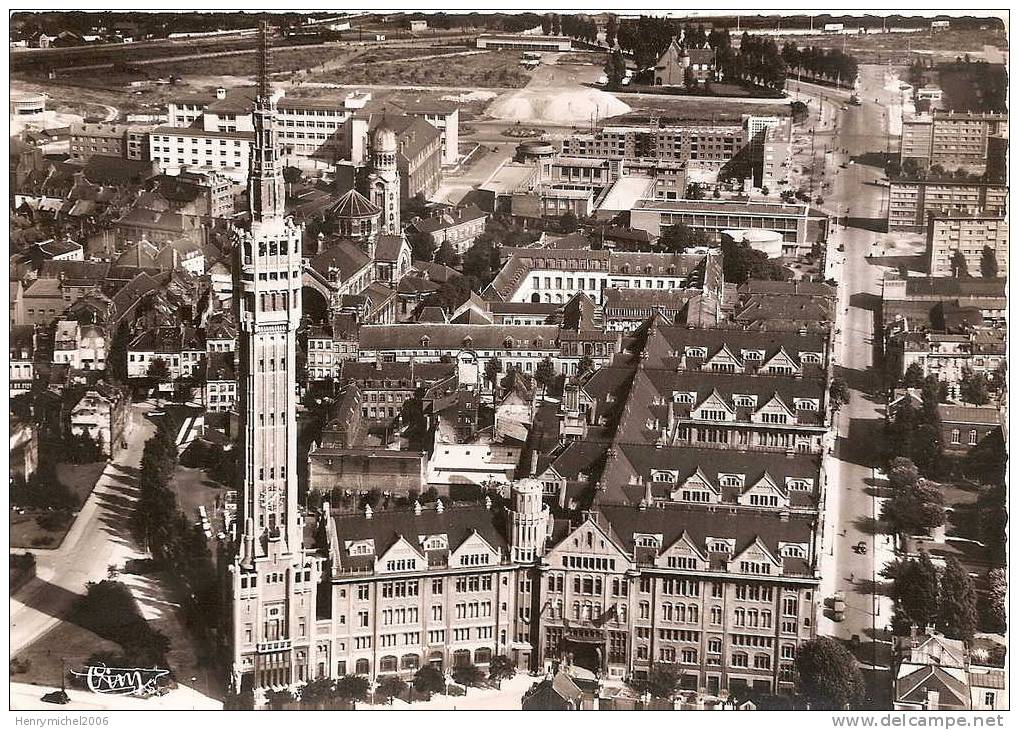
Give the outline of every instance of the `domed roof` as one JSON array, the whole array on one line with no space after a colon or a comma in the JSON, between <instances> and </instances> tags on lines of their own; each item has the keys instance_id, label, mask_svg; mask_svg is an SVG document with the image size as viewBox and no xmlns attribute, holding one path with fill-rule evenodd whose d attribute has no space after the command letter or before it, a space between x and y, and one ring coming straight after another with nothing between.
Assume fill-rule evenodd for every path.
<instances>
[{"instance_id":1,"label":"domed roof","mask_svg":"<svg viewBox=\"0 0 1019 730\"><path fill-rule=\"evenodd\" d=\"M342 196L328 211L332 217L347 218L363 218L377 216L382 210L356 190L352 188Z\"/></svg>"},{"instance_id":2,"label":"domed roof","mask_svg":"<svg viewBox=\"0 0 1019 730\"><path fill-rule=\"evenodd\" d=\"M390 152L395 153L397 150L397 141L395 133L386 126L379 126L375 132L374 137L374 147L377 152Z\"/></svg>"}]
</instances>

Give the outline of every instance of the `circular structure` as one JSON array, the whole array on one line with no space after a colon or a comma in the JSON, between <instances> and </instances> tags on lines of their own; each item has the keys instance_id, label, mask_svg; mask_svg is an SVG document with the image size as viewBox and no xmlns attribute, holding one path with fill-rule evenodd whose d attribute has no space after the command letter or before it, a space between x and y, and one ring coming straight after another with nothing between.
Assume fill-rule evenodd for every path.
<instances>
[{"instance_id":1,"label":"circular structure","mask_svg":"<svg viewBox=\"0 0 1019 730\"><path fill-rule=\"evenodd\" d=\"M548 160L556 156L556 148L552 143L542 140L524 141L517 145L515 152L516 159L521 162L528 162Z\"/></svg>"},{"instance_id":2,"label":"circular structure","mask_svg":"<svg viewBox=\"0 0 1019 730\"><path fill-rule=\"evenodd\" d=\"M38 116L45 113L45 109L46 98L44 94L31 92L23 92L21 93L11 93L10 100L11 114L15 116Z\"/></svg>"},{"instance_id":3,"label":"circular structure","mask_svg":"<svg viewBox=\"0 0 1019 730\"><path fill-rule=\"evenodd\" d=\"M395 133L387 127L382 126L376 130L374 138L374 149L380 153L390 153L395 154L397 150L397 141Z\"/></svg>"},{"instance_id":4,"label":"circular structure","mask_svg":"<svg viewBox=\"0 0 1019 730\"><path fill-rule=\"evenodd\" d=\"M325 216L334 222L337 233L342 236L360 242L366 242L377 234L381 209L356 190L352 189L346 193L332 206L325 212Z\"/></svg>"},{"instance_id":5,"label":"circular structure","mask_svg":"<svg viewBox=\"0 0 1019 730\"><path fill-rule=\"evenodd\" d=\"M745 243L755 250L762 251L770 258L780 258L783 254L784 241L781 233L776 231L764 229L731 229L722 231L723 240L727 240L737 243Z\"/></svg>"}]
</instances>

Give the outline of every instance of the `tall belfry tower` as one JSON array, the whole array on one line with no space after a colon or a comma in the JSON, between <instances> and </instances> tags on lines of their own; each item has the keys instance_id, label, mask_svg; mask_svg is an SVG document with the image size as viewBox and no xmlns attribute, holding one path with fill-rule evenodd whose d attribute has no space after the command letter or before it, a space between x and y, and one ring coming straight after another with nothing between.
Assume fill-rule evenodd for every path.
<instances>
[{"instance_id":1,"label":"tall belfry tower","mask_svg":"<svg viewBox=\"0 0 1019 730\"><path fill-rule=\"evenodd\" d=\"M237 558L231 567L233 626L233 680L237 692L245 685L255 690L287 687L308 679L309 647L314 631L315 595L322 562L302 549L302 523L297 510L296 337L301 315L301 227L284 215L285 191L277 139L276 109L269 83L269 27L263 22L259 31L258 84L253 113L255 138L251 148L248 184L250 223L235 229L234 304L239 330L240 373L239 382L240 447L243 460L242 490L237 523L239 538Z\"/></svg>"},{"instance_id":2,"label":"tall belfry tower","mask_svg":"<svg viewBox=\"0 0 1019 730\"><path fill-rule=\"evenodd\" d=\"M397 165L397 138L393 131L387 127L384 120L374 133L372 140L372 163L368 181L369 197L371 202L381 210L379 230L381 235L401 235L400 216L400 177Z\"/></svg>"}]
</instances>

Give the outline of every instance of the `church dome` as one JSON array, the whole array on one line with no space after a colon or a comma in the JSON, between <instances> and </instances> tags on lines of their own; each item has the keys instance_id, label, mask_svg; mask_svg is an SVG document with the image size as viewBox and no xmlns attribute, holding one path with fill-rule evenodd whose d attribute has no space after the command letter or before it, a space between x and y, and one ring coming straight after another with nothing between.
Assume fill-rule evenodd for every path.
<instances>
[{"instance_id":1,"label":"church dome","mask_svg":"<svg viewBox=\"0 0 1019 730\"><path fill-rule=\"evenodd\" d=\"M397 151L397 141L395 133L389 128L381 125L376 131L374 135L374 147L377 152L387 153L385 152L394 153Z\"/></svg>"}]
</instances>

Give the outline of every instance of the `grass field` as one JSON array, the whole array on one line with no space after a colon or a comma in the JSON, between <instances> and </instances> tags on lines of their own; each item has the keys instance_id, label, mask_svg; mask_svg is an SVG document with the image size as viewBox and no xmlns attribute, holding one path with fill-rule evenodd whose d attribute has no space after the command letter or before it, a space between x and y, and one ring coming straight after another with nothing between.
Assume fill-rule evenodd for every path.
<instances>
[{"instance_id":1,"label":"grass field","mask_svg":"<svg viewBox=\"0 0 1019 730\"><path fill-rule=\"evenodd\" d=\"M24 666L27 661L27 670L17 674L11 674L12 681L51 686L60 686L62 658L67 669L81 669L90 655L100 651L116 651L120 648L116 643L102 638L96 634L69 621L63 621L25 648L14 657L15 662Z\"/></svg>"},{"instance_id":2,"label":"grass field","mask_svg":"<svg viewBox=\"0 0 1019 730\"><path fill-rule=\"evenodd\" d=\"M431 61L417 62L412 58L403 63L399 62L377 63L354 63L346 67L319 73L313 73L308 80L344 84L446 86L461 88L520 88L526 85L530 78L519 66L519 53L497 51L486 53L435 59Z\"/></svg>"},{"instance_id":3,"label":"grass field","mask_svg":"<svg viewBox=\"0 0 1019 730\"><path fill-rule=\"evenodd\" d=\"M28 510L22 515L9 511L10 527L10 547L15 548L40 547L50 549L57 548L73 524L73 519L60 529L48 530L41 527L37 522L37 517L46 513L44 510ZM75 496L75 504L74 511L78 511L87 499L106 466L106 461L87 464L59 464L56 469L60 481L67 485Z\"/></svg>"}]
</instances>

